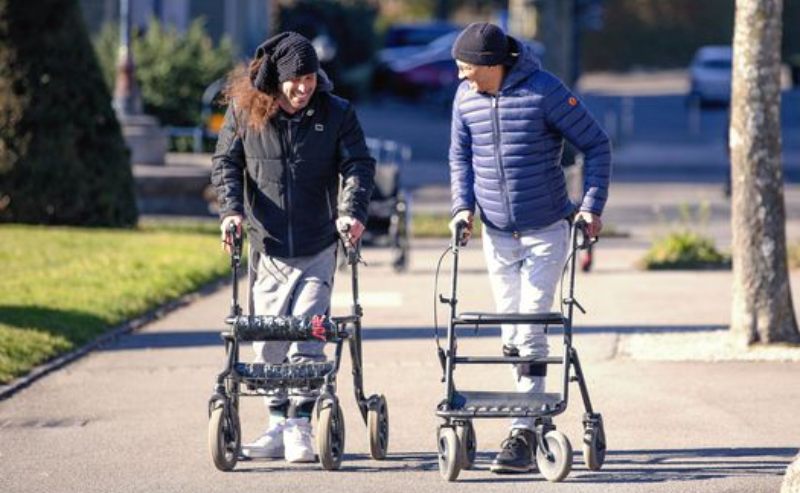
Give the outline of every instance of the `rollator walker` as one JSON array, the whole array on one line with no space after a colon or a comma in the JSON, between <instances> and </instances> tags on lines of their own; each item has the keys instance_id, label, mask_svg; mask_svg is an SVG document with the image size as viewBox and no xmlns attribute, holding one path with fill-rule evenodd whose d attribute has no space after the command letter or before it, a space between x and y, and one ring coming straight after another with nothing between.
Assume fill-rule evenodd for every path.
<instances>
[{"instance_id":1,"label":"rollator walker","mask_svg":"<svg viewBox=\"0 0 800 493\"><path fill-rule=\"evenodd\" d=\"M387 401L383 395L365 396L363 388L363 371L361 324L362 311L358 296L358 263L360 258L357 247L346 248L347 261L351 268L353 304L349 315L335 317L319 314L309 317L243 315L238 300L238 270L241 260L243 240L234 224L227 232L232 240L231 266L232 288L231 310L224 322L230 327L220 333L225 345L226 361L225 368L218 376L209 404L208 444L214 465L221 471L231 471L236 465L241 453L241 430L239 416L239 396L263 396L272 391L284 389L291 394L298 391L314 393L317 397L312 417L316 424L316 445L320 463L325 470L335 470L340 467L345 448L345 422L336 391L336 378L340 365L344 342L348 342L352 364L355 399L362 417L368 429L371 457L380 460L386 458L389 436ZM335 344L334 359L326 362L269 364L263 363L245 363L240 361L240 343L275 340L290 341L317 340Z\"/></svg>"},{"instance_id":2,"label":"rollator walker","mask_svg":"<svg viewBox=\"0 0 800 493\"><path fill-rule=\"evenodd\" d=\"M573 308L577 307L586 313L574 297L574 290L577 252L590 246L596 239L590 239L586 233L586 223L578 219L571 231L570 243L571 248L567 262L569 269L569 293L561 302L567 314L556 312L535 314L515 313L502 314L469 312L456 314L459 249L463 244L466 221L458 224L451 238L452 268L450 298L439 295L439 302L449 305L450 313L447 334L446 349L439 346L438 331L436 336L439 358L442 365L445 396L436 409L436 415L444 420L437 430L439 471L446 481L455 481L462 469L470 469L475 461L477 445L473 424L473 419L528 417L535 418L535 456L538 469L545 478L552 482L562 481L569 473L572 465L572 447L566 436L555 428L552 419L567 409L569 382L577 382L584 405L582 450L585 463L590 470L599 470L605 461L606 443L602 415L593 409L576 349L572 345ZM523 356L505 351L503 356L459 356L457 352L457 329L471 327L477 332L479 326L505 324L544 324L546 335L551 327L560 327L563 331L563 355L546 357ZM561 391L556 393L530 393L486 391L461 391L456 388L454 373L456 366L463 364L479 365L498 364L551 365L562 365Z\"/></svg>"}]
</instances>

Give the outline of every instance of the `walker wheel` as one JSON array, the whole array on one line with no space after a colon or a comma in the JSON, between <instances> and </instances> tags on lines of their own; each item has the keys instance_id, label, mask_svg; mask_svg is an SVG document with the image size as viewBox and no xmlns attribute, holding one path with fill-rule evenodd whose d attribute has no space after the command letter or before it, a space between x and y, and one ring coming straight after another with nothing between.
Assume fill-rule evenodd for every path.
<instances>
[{"instance_id":1,"label":"walker wheel","mask_svg":"<svg viewBox=\"0 0 800 493\"><path fill-rule=\"evenodd\" d=\"M537 465L542 475L550 482L558 482L562 480L569 474L572 464L572 448L570 442L564 434L556 430L550 430L544 437L545 442L553 458L548 458L548 454L541 447L537 447L536 454L536 459Z\"/></svg>"},{"instance_id":2,"label":"walker wheel","mask_svg":"<svg viewBox=\"0 0 800 493\"><path fill-rule=\"evenodd\" d=\"M316 440L320 463L325 470L335 470L339 469L344 454L345 438L345 425L343 416L338 401L334 399L322 403L318 403L317 426L317 431Z\"/></svg>"},{"instance_id":3,"label":"walker wheel","mask_svg":"<svg viewBox=\"0 0 800 493\"><path fill-rule=\"evenodd\" d=\"M599 471L603 466L606 454L606 440L602 418L594 424L586 427L584 431L582 450L584 461L589 469L593 471Z\"/></svg>"},{"instance_id":4,"label":"walker wheel","mask_svg":"<svg viewBox=\"0 0 800 493\"><path fill-rule=\"evenodd\" d=\"M368 425L371 457L376 460L382 460L386 458L388 448L389 436L389 417L387 401L383 395L373 396L377 404L368 410Z\"/></svg>"},{"instance_id":5,"label":"walker wheel","mask_svg":"<svg viewBox=\"0 0 800 493\"><path fill-rule=\"evenodd\" d=\"M214 465L221 471L229 471L233 469L237 462L240 449L240 426L238 414L233 407L233 412L228 412L227 407L223 401L217 401L213 406L209 419L208 440L209 448Z\"/></svg>"},{"instance_id":6,"label":"walker wheel","mask_svg":"<svg viewBox=\"0 0 800 493\"><path fill-rule=\"evenodd\" d=\"M468 470L472 468L475 461L477 449L477 442L473 425L469 420L466 424L457 426L456 430L459 446L459 450L461 453L460 462L462 470Z\"/></svg>"},{"instance_id":7,"label":"walker wheel","mask_svg":"<svg viewBox=\"0 0 800 493\"><path fill-rule=\"evenodd\" d=\"M460 471L460 458L458 438L454 429L449 426L440 426L437 434L438 448L438 463L441 476L447 481L451 482L456 480Z\"/></svg>"}]
</instances>

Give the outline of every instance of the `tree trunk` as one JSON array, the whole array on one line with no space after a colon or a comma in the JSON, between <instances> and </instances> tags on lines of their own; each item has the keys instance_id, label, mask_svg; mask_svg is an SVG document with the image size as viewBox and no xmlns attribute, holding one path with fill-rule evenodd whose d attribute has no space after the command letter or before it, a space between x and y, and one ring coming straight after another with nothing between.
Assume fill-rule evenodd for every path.
<instances>
[{"instance_id":1,"label":"tree trunk","mask_svg":"<svg viewBox=\"0 0 800 493\"><path fill-rule=\"evenodd\" d=\"M734 40L734 58L730 134L732 190L733 272L733 293L731 333L741 344L785 342L800 342L800 338L792 303L787 263L780 127L780 61L782 0L737 0Z\"/></svg>"}]
</instances>

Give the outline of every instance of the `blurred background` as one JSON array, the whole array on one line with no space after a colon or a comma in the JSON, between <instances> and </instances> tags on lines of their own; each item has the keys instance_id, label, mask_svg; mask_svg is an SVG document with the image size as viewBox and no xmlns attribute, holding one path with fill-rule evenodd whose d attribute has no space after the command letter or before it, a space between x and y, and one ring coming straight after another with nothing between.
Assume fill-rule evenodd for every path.
<instances>
[{"instance_id":1,"label":"blurred background","mask_svg":"<svg viewBox=\"0 0 800 493\"><path fill-rule=\"evenodd\" d=\"M210 159L225 109L218 99L227 74L235 65L245 62L264 39L283 30L296 30L312 40L338 94L354 101L371 148L382 165L377 191L374 222L395 244L401 233L386 233L392 228L409 231L414 215L446 215L449 202L447 156L452 98L459 81L450 51L458 31L472 21L492 21L535 49L545 68L560 77L580 96L614 141L614 184L682 184L682 192L703 185L702 191L688 195L685 201L702 208L711 220L711 235L724 242L727 238L729 164L727 146L735 1L725 0L285 0L47 0L53 6L76 5L83 25L76 25L74 35L88 37L104 85L81 90L111 98L132 163L136 210L143 215L215 217L214 193L208 182ZM782 140L786 183L800 180L800 29L800 0L786 0L783 9L782 64ZM681 216L675 203L654 212L651 192L637 207L615 208L612 194L609 223L628 224L628 230ZM567 149L563 163L576 197L580 195L580 157ZM82 220L58 216L66 208L52 203L33 205L44 210L40 222L80 224ZM7 221L28 221L25 214L11 215L0 206L0 217ZM427 230L421 218L414 232L423 236ZM32 12L48 10L43 5L26 7Z\"/></svg>"},{"instance_id":2,"label":"blurred background","mask_svg":"<svg viewBox=\"0 0 800 493\"><path fill-rule=\"evenodd\" d=\"M128 226L147 216L215 218L216 200L209 179L211 157L225 109L219 97L229 71L247 61L262 40L284 30L296 30L311 39L338 95L354 101L371 150L380 164L371 214L370 241L395 246L398 266L406 265L410 238L444 234L449 202L447 157L452 99L459 82L450 50L460 30L473 21L492 21L533 49L548 70L560 77L585 103L610 136L614 146L614 189L606 216L611 231L648 244L653 231L680 221L699 225L712 240L726 246L730 240L728 132L735 2L728 0L251 0L50 0L35 4L3 0L9 28L0 56L8 61L10 83L0 88L9 115L25 115L3 127L7 143L0 151L0 218L4 222ZM781 65L783 170L787 185L800 181L800 30L800 0L786 0L782 11ZM574 200L581 198L581 156L566 145L563 163ZM64 176L95 176L79 186L52 176L55 168ZM787 190L789 219L800 216L791 186ZM91 104L79 104L68 94L89 94ZM14 171L17 162L32 166L31 172ZM16 142L27 142L28 155L15 148ZM53 139L52 124L64 139ZM117 186L120 192L98 201ZM124 142L115 136L117 122Z\"/></svg>"},{"instance_id":3,"label":"blurred background","mask_svg":"<svg viewBox=\"0 0 800 493\"><path fill-rule=\"evenodd\" d=\"M312 39L339 94L358 103L368 136L394 140L410 146L416 172L402 174L408 186L445 177L444 163L448 142L447 120L458 79L450 51L458 31L472 21L492 21L535 48L546 67L580 94L620 148L630 152L619 156L617 180L645 176L663 178L717 181L723 186L726 164L725 138L730 90L734 2L727 0L461 0L296 0L128 0L132 49L144 112L157 118L168 131L170 152L207 152L212 149L223 109L215 103L224 76L234 65L246 59L263 39L282 30L293 29ZM800 1L784 2L782 48L785 120L784 144L794 164L800 135L800 106L796 89L800 82L800 31L790 28L800 23ZM109 89L114 91L122 4L120 0L81 0L79 5ZM789 165L787 178L796 180L795 170ZM676 144L692 145L683 153Z\"/></svg>"}]
</instances>

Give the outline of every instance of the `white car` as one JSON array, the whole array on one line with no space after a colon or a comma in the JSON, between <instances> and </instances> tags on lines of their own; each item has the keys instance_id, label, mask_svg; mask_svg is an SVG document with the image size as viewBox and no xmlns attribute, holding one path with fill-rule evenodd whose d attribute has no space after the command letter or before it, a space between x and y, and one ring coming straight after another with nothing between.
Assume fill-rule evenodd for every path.
<instances>
[{"instance_id":1,"label":"white car","mask_svg":"<svg viewBox=\"0 0 800 493\"><path fill-rule=\"evenodd\" d=\"M690 86L690 98L696 98L700 105L715 104L726 104L730 102L732 78L732 47L725 45L711 45L698 48L689 68Z\"/></svg>"}]
</instances>

